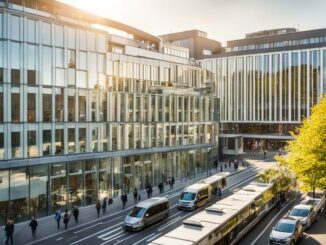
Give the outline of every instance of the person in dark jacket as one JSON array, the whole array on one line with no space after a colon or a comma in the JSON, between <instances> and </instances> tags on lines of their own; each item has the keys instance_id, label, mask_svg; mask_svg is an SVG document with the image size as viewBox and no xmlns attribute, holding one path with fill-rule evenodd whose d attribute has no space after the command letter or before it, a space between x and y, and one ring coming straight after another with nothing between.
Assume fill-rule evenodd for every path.
<instances>
[{"instance_id":1,"label":"person in dark jacket","mask_svg":"<svg viewBox=\"0 0 326 245\"><path fill-rule=\"evenodd\" d=\"M36 233L36 229L38 225L38 222L37 221L33 216L32 219L29 224L30 228L31 226L32 236L35 237L36 236L35 233Z\"/></svg>"},{"instance_id":2,"label":"person in dark jacket","mask_svg":"<svg viewBox=\"0 0 326 245\"><path fill-rule=\"evenodd\" d=\"M13 240L14 226L13 221L9 220L8 220L6 225L5 228L6 238L7 236L6 240L6 244L8 244L9 239L11 240L11 244L13 244Z\"/></svg>"},{"instance_id":3,"label":"person in dark jacket","mask_svg":"<svg viewBox=\"0 0 326 245\"><path fill-rule=\"evenodd\" d=\"M76 206L75 206L72 212L72 213L74 217L75 223L77 224L78 223L79 211L78 207Z\"/></svg>"},{"instance_id":4,"label":"person in dark jacket","mask_svg":"<svg viewBox=\"0 0 326 245\"><path fill-rule=\"evenodd\" d=\"M98 200L95 206L97 211L97 217L99 218L101 206L100 200Z\"/></svg>"},{"instance_id":5,"label":"person in dark jacket","mask_svg":"<svg viewBox=\"0 0 326 245\"><path fill-rule=\"evenodd\" d=\"M171 182L172 190L174 185L175 183L175 179L173 175L172 177Z\"/></svg>"},{"instance_id":6,"label":"person in dark jacket","mask_svg":"<svg viewBox=\"0 0 326 245\"><path fill-rule=\"evenodd\" d=\"M121 200L123 204L123 209L125 209L127 201L127 194L122 194L121 196Z\"/></svg>"},{"instance_id":7,"label":"person in dark jacket","mask_svg":"<svg viewBox=\"0 0 326 245\"><path fill-rule=\"evenodd\" d=\"M57 228L60 229L60 225L61 215L61 211L59 210L57 211L56 211L55 215L55 219L57 223Z\"/></svg>"},{"instance_id":8,"label":"person in dark jacket","mask_svg":"<svg viewBox=\"0 0 326 245\"><path fill-rule=\"evenodd\" d=\"M69 216L68 211L66 208L65 213L63 218L63 222L65 226L65 228L66 230L71 216L71 213Z\"/></svg>"},{"instance_id":9,"label":"person in dark jacket","mask_svg":"<svg viewBox=\"0 0 326 245\"><path fill-rule=\"evenodd\" d=\"M106 212L107 202L107 198L104 198L102 204L102 213L104 214Z\"/></svg>"},{"instance_id":10,"label":"person in dark jacket","mask_svg":"<svg viewBox=\"0 0 326 245\"><path fill-rule=\"evenodd\" d=\"M135 205L137 202L138 196L138 192L136 188L134 188L133 194Z\"/></svg>"}]
</instances>

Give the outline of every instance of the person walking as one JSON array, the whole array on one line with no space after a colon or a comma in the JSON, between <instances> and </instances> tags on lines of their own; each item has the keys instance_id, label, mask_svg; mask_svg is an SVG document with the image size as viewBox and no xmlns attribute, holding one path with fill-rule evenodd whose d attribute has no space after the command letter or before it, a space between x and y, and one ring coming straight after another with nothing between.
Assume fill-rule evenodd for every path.
<instances>
[{"instance_id":1,"label":"person walking","mask_svg":"<svg viewBox=\"0 0 326 245\"><path fill-rule=\"evenodd\" d=\"M222 190L220 186L218 186L218 194L220 200L222 195Z\"/></svg>"},{"instance_id":2,"label":"person walking","mask_svg":"<svg viewBox=\"0 0 326 245\"><path fill-rule=\"evenodd\" d=\"M8 220L4 230L5 230L6 238L6 244L8 244L10 238L11 241L11 244L13 244L13 237L14 229L14 225L12 220Z\"/></svg>"},{"instance_id":3,"label":"person walking","mask_svg":"<svg viewBox=\"0 0 326 245\"><path fill-rule=\"evenodd\" d=\"M79 210L77 206L75 206L72 212L72 213L74 217L75 223L78 224Z\"/></svg>"},{"instance_id":4,"label":"person walking","mask_svg":"<svg viewBox=\"0 0 326 245\"><path fill-rule=\"evenodd\" d=\"M55 219L57 223L57 229L60 229L60 225L61 215L61 211L59 210L57 210L55 214Z\"/></svg>"},{"instance_id":5,"label":"person walking","mask_svg":"<svg viewBox=\"0 0 326 245\"><path fill-rule=\"evenodd\" d=\"M220 168L220 172L223 172L223 166L221 164Z\"/></svg>"},{"instance_id":6,"label":"person walking","mask_svg":"<svg viewBox=\"0 0 326 245\"><path fill-rule=\"evenodd\" d=\"M107 198L104 198L102 204L102 213L105 214L107 205Z\"/></svg>"},{"instance_id":7,"label":"person walking","mask_svg":"<svg viewBox=\"0 0 326 245\"><path fill-rule=\"evenodd\" d=\"M162 185L161 181L158 185L159 190L159 194L162 194Z\"/></svg>"},{"instance_id":8,"label":"person walking","mask_svg":"<svg viewBox=\"0 0 326 245\"><path fill-rule=\"evenodd\" d=\"M33 217L35 216L33 216L29 224L30 228L31 226L32 235L33 237L37 236L34 234L36 233L36 229L38 225L38 223L36 219Z\"/></svg>"},{"instance_id":9,"label":"person walking","mask_svg":"<svg viewBox=\"0 0 326 245\"><path fill-rule=\"evenodd\" d=\"M150 183L149 186L150 197L152 197L153 189L152 190L152 185Z\"/></svg>"},{"instance_id":10,"label":"person walking","mask_svg":"<svg viewBox=\"0 0 326 245\"><path fill-rule=\"evenodd\" d=\"M147 197L149 200L150 196L150 186L149 182L146 186Z\"/></svg>"},{"instance_id":11,"label":"person walking","mask_svg":"<svg viewBox=\"0 0 326 245\"><path fill-rule=\"evenodd\" d=\"M127 194L122 194L121 197L121 199L123 206L122 208L125 209L127 201Z\"/></svg>"},{"instance_id":12,"label":"person walking","mask_svg":"<svg viewBox=\"0 0 326 245\"><path fill-rule=\"evenodd\" d=\"M68 210L66 208L65 213L63 218L63 222L65 226L65 228L66 230L71 216L71 215L68 214Z\"/></svg>"},{"instance_id":13,"label":"person walking","mask_svg":"<svg viewBox=\"0 0 326 245\"><path fill-rule=\"evenodd\" d=\"M133 193L134 201L135 205L137 202L138 196L138 192L136 188L135 187Z\"/></svg>"},{"instance_id":14,"label":"person walking","mask_svg":"<svg viewBox=\"0 0 326 245\"><path fill-rule=\"evenodd\" d=\"M101 204L99 199L96 203L95 207L97 211L97 217L99 218L101 208Z\"/></svg>"},{"instance_id":15,"label":"person walking","mask_svg":"<svg viewBox=\"0 0 326 245\"><path fill-rule=\"evenodd\" d=\"M172 177L171 182L172 190L175 182L175 179L173 175Z\"/></svg>"},{"instance_id":16,"label":"person walking","mask_svg":"<svg viewBox=\"0 0 326 245\"><path fill-rule=\"evenodd\" d=\"M266 159L267 151L265 148L264 153L264 159Z\"/></svg>"}]
</instances>

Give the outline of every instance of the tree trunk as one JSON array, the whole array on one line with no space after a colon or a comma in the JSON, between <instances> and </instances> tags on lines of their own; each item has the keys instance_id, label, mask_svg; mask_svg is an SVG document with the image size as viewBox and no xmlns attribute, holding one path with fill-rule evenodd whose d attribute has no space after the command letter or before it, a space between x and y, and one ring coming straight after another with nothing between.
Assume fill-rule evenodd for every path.
<instances>
[{"instance_id":1,"label":"tree trunk","mask_svg":"<svg viewBox=\"0 0 326 245\"><path fill-rule=\"evenodd\" d=\"M313 187L313 198L315 198L315 187Z\"/></svg>"}]
</instances>

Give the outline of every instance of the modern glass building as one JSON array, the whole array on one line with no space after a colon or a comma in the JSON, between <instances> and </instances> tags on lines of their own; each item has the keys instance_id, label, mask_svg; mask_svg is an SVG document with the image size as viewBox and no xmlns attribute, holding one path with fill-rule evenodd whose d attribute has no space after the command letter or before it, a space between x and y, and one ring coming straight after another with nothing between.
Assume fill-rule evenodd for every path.
<instances>
[{"instance_id":1,"label":"modern glass building","mask_svg":"<svg viewBox=\"0 0 326 245\"><path fill-rule=\"evenodd\" d=\"M326 29L299 32L292 28L263 31L249 34L244 39L229 41L223 51L199 62L207 71L205 78L211 85L214 94L217 94L221 101L220 105L221 121L220 127L221 147L224 153L231 154L239 154L246 150L278 149L284 146L287 140L292 139L288 131L295 131L295 127L301 124L302 119L310 116L310 108L318 102L322 95L326 93Z\"/></svg>"},{"instance_id":2,"label":"modern glass building","mask_svg":"<svg viewBox=\"0 0 326 245\"><path fill-rule=\"evenodd\" d=\"M162 53L158 38L124 24L89 14L55 1L35 0L0 0L0 226L10 217L17 222L29 219L32 215L39 217L51 214L58 208L64 209L73 205L85 206L105 197L118 196L135 188L144 188L147 183L155 185L172 177L178 180L207 174L213 166L213 160L217 155L219 101L215 95L207 92L204 69L190 62L184 49L180 57ZM127 37L114 35L111 28L128 33ZM307 63L311 59L308 52Z\"/></svg>"}]
</instances>

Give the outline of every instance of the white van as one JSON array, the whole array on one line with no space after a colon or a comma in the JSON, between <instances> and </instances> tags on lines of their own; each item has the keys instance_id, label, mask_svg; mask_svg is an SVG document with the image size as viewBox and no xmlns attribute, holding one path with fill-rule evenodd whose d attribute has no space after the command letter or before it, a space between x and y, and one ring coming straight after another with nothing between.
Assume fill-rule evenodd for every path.
<instances>
[{"instance_id":1,"label":"white van","mask_svg":"<svg viewBox=\"0 0 326 245\"><path fill-rule=\"evenodd\" d=\"M197 183L185 188L182 192L179 199L178 205L178 209L190 210L194 210L204 205L209 202L211 195L211 188L209 184L203 183Z\"/></svg>"},{"instance_id":2,"label":"white van","mask_svg":"<svg viewBox=\"0 0 326 245\"><path fill-rule=\"evenodd\" d=\"M168 218L169 212L169 203L167 198L161 197L155 197L141 202L136 205L126 217L124 221L123 226L126 230L140 230L144 228L161 220Z\"/></svg>"}]
</instances>

